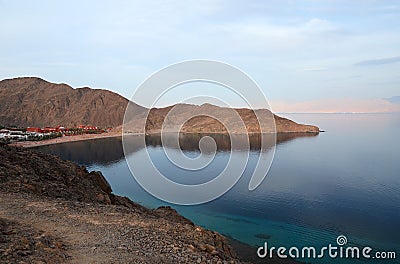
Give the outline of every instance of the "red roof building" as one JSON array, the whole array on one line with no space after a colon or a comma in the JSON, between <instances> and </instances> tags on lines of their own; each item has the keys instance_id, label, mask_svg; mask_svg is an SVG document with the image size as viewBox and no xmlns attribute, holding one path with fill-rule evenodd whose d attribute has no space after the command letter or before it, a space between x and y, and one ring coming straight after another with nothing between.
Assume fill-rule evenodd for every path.
<instances>
[{"instance_id":1,"label":"red roof building","mask_svg":"<svg viewBox=\"0 0 400 264\"><path fill-rule=\"evenodd\" d=\"M42 131L43 130L39 127L27 127L27 132L32 132L41 133Z\"/></svg>"}]
</instances>

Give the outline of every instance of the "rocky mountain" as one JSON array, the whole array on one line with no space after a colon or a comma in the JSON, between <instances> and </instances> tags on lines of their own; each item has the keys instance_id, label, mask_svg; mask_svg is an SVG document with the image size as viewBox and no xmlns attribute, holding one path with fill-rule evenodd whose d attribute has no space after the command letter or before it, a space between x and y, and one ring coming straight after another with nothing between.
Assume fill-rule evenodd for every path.
<instances>
[{"instance_id":1,"label":"rocky mountain","mask_svg":"<svg viewBox=\"0 0 400 264\"><path fill-rule=\"evenodd\" d=\"M161 108L146 109L113 92L101 89L81 88L75 89L65 84L54 84L39 78L30 77L8 79L0 81L0 125L7 126L54 126L61 125L65 126L92 125L103 127L117 127L121 128L126 108L129 102L129 122L123 129L128 132L143 132L145 126L146 133L159 133L163 125L167 124L168 129L191 133L224 133L228 128L222 124L229 124L229 130L235 133L254 132L261 132L256 116L263 120L262 132L274 132L272 118L275 118L276 132L306 132L319 133L319 127L299 124L292 121L272 114L269 110L263 109L256 110L224 108L209 104L197 105L182 104ZM217 116L219 120L209 117L209 115Z\"/></svg>"},{"instance_id":2,"label":"rocky mountain","mask_svg":"<svg viewBox=\"0 0 400 264\"><path fill-rule=\"evenodd\" d=\"M39 78L28 77L24 78L7 79L0 81L0 124L6 126L12 125L25 127L30 126L53 126L62 125L66 126L89 125L94 125L104 127L110 126L114 127L122 124L125 108L128 103L127 99L117 94L110 91L99 89L81 88L75 89L65 84L57 84L51 83ZM140 107L135 105L139 111Z\"/></svg>"},{"instance_id":3,"label":"rocky mountain","mask_svg":"<svg viewBox=\"0 0 400 264\"><path fill-rule=\"evenodd\" d=\"M268 109L260 109L254 110L242 108L235 109L215 106L210 104L196 105L190 105L181 104L163 108L154 108L149 111L149 117L146 121L146 132L151 133L159 133L162 127L168 131L179 131L190 133L226 133L229 129L229 132L239 134L243 133L275 132L282 133L286 132L311 133L319 133L319 128L315 126L299 124L290 120L273 114ZM132 123L136 125L140 124L137 118L133 118ZM129 122L125 126L129 132L130 127Z\"/></svg>"}]
</instances>

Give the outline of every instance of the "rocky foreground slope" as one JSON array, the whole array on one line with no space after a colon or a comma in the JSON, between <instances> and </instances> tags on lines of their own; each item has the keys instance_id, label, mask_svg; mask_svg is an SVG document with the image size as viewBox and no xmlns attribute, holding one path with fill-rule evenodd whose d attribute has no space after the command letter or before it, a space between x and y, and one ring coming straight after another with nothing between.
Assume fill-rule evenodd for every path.
<instances>
[{"instance_id":1,"label":"rocky foreground slope","mask_svg":"<svg viewBox=\"0 0 400 264\"><path fill-rule=\"evenodd\" d=\"M151 210L132 202L127 198L114 195L106 180L99 172L88 172L85 168L51 155L33 152L26 149L0 145L0 263L60 263L64 262L79 263L239 263L237 256L225 237L215 232L198 227L169 207L163 207Z\"/></svg>"},{"instance_id":2,"label":"rocky foreground slope","mask_svg":"<svg viewBox=\"0 0 400 264\"><path fill-rule=\"evenodd\" d=\"M244 109L234 109L219 107L211 104L197 105L182 104L161 108L148 109L140 106L119 95L107 90L86 88L79 88L75 89L66 84L55 84L36 77L26 77L22 78L7 79L0 81L0 125L7 126L20 126L24 127L31 126L55 126L60 125L71 127L82 124L104 127L117 127L122 125L126 107L130 103L130 125L124 128L133 132L143 132L144 126L147 133L158 133L167 117L173 127L189 118L182 128L182 132L195 133L226 133L224 126L214 118L207 117L207 115L218 115L223 124L230 124L232 132L240 133L251 132L256 133L260 131L255 112L259 118L265 121L274 118L276 128L265 127L263 132L307 132L318 133L319 129L315 126L298 124L290 120L272 114L269 110L263 109L256 110ZM245 124L245 128L233 117L237 113ZM169 112L174 108L173 115Z\"/></svg>"}]
</instances>

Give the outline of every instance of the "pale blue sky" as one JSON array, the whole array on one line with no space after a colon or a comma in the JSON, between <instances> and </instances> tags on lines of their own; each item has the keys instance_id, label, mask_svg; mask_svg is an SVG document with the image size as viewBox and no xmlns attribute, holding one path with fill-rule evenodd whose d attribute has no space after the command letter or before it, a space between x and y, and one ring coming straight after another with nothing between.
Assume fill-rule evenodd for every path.
<instances>
[{"instance_id":1,"label":"pale blue sky","mask_svg":"<svg viewBox=\"0 0 400 264\"><path fill-rule=\"evenodd\" d=\"M211 59L229 63L243 70L256 80L270 100L302 101L344 97L358 99L385 98L400 94L400 1L225 1L221 0L197 1L16 1L0 0L0 79L21 76L39 76L49 81L67 83L75 87L88 86L96 88L107 88L129 97L135 88L151 73L175 62L192 59ZM169 100L173 103L175 96L170 96Z\"/></svg>"}]
</instances>

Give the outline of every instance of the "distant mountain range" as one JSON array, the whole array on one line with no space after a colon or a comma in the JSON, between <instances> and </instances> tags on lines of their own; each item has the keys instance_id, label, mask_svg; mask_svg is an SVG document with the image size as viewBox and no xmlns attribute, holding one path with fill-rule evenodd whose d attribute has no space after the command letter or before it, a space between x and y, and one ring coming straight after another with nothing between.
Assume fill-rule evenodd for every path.
<instances>
[{"instance_id":1,"label":"distant mountain range","mask_svg":"<svg viewBox=\"0 0 400 264\"><path fill-rule=\"evenodd\" d=\"M120 130L128 102L135 115L131 117L129 125L123 129L131 128L130 132L140 132L141 127L137 125L143 122L143 118L148 117L145 121L147 133L159 133L168 113L174 109L167 119L171 125L177 125L188 117L198 115L188 120L180 130L184 132L223 133L227 131L221 123L234 122L232 109L220 107L211 104L197 105L180 104L168 107L148 109L138 105L111 91L100 89L92 89L87 87L75 89L68 85L51 83L37 77L24 77L20 78L0 80L0 125L25 127L32 126L54 126L61 125L69 127L83 124L104 127L112 127ZM266 109L253 110L247 109L233 109L239 114L248 132L260 132L255 112L260 117L265 119L275 117L276 132L308 132L319 133L319 128L314 126L298 124L290 120L272 114ZM238 133L245 132L239 124L233 123L231 127L233 131ZM220 116L219 121L206 115L216 113ZM263 126L263 131L270 132L270 128Z\"/></svg>"}]
</instances>

